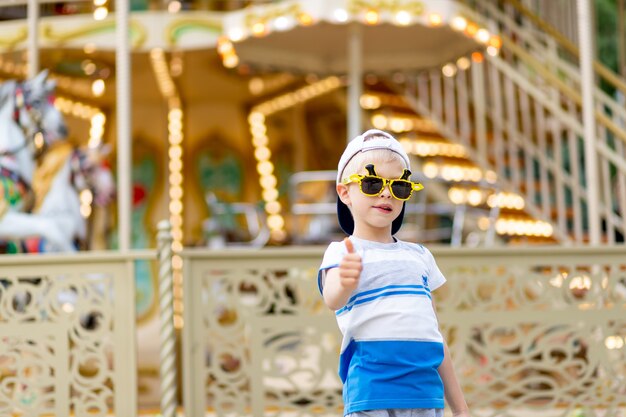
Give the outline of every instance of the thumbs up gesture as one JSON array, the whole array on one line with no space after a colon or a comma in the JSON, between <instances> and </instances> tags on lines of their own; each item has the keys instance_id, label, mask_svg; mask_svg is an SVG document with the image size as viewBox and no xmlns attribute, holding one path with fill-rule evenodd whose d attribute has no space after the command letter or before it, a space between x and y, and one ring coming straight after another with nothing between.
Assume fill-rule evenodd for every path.
<instances>
[{"instance_id":1,"label":"thumbs up gesture","mask_svg":"<svg viewBox=\"0 0 626 417\"><path fill-rule=\"evenodd\" d=\"M362 268L362 261L360 256L354 250L352 242L346 237L344 241L347 251L339 265L339 284L346 290L353 291L358 285L359 279Z\"/></svg>"}]
</instances>

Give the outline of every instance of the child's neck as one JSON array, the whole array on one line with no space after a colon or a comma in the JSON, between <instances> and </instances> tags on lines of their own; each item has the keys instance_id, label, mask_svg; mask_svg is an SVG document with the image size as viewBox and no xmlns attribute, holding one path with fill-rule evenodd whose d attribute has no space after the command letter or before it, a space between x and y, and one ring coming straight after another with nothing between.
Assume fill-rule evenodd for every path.
<instances>
[{"instance_id":1,"label":"child's neck","mask_svg":"<svg viewBox=\"0 0 626 417\"><path fill-rule=\"evenodd\" d=\"M369 233L355 229L352 235L353 236L359 239L375 242L382 243L392 243L397 242L390 233Z\"/></svg>"}]
</instances>

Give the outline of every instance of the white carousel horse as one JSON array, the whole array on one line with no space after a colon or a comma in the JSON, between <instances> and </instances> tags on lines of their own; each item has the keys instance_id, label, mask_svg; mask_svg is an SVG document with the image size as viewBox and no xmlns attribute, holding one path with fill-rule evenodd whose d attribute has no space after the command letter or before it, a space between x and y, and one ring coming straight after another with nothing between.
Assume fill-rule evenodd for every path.
<instances>
[{"instance_id":1,"label":"white carousel horse","mask_svg":"<svg viewBox=\"0 0 626 417\"><path fill-rule=\"evenodd\" d=\"M87 222L81 211L81 192L88 190L90 199L98 206L107 206L115 197L115 182L111 171L104 158L108 152L108 148L75 148L67 142L59 142L48 149L42 162L35 172L33 184L36 199L32 214L20 213L23 220L28 223L23 225L25 234L30 231L30 236L37 235L38 230L55 225L62 231L63 245L50 245L45 236L37 243L37 251L52 252L77 250L74 242L87 240Z\"/></svg>"},{"instance_id":2,"label":"white carousel horse","mask_svg":"<svg viewBox=\"0 0 626 417\"><path fill-rule=\"evenodd\" d=\"M45 145L51 144L67 136L67 128L62 115L52 102L53 93L55 88L55 82L47 79L47 71L43 71L33 79L21 83L14 80L8 81L0 85L0 167L12 172L22 180L30 184L35 167L34 157L38 150Z\"/></svg>"},{"instance_id":3,"label":"white carousel horse","mask_svg":"<svg viewBox=\"0 0 626 417\"><path fill-rule=\"evenodd\" d=\"M56 225L46 228L37 229L37 224L24 230L25 219L20 211L27 209L28 195L32 196L32 179L35 167L35 156L39 149L58 141L67 136L67 129L61 113L54 105L51 99L56 83L47 79L48 72L44 71L32 79L24 82L8 81L0 86L0 240L19 240L27 237L24 231L36 228L35 233L46 237L50 244L64 250L63 231Z\"/></svg>"}]
</instances>

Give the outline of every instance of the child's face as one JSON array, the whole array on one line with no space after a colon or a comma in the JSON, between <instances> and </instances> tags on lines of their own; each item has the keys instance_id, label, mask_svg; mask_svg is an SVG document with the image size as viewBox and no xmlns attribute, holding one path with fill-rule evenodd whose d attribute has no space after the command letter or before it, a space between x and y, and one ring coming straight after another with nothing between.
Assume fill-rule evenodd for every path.
<instances>
[{"instance_id":1,"label":"child's face","mask_svg":"<svg viewBox=\"0 0 626 417\"><path fill-rule=\"evenodd\" d=\"M369 239L390 239L392 222L396 219L401 212L403 205L403 201L398 200L392 196L387 185L379 196L367 196L360 191L358 182L338 186L338 192L341 199L351 210L355 225L353 236ZM381 177L389 179L397 179L401 177L405 167L401 160L395 159L382 164L375 161L367 162L375 165L376 174ZM367 169L363 168L357 174L368 175ZM354 172L344 172L346 177Z\"/></svg>"}]
</instances>

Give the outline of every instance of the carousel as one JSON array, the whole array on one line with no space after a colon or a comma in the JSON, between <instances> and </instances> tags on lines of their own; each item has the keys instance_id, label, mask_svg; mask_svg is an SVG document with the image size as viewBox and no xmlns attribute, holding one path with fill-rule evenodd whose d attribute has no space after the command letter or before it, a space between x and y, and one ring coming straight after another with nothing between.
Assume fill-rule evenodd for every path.
<instances>
[{"instance_id":1,"label":"carousel","mask_svg":"<svg viewBox=\"0 0 626 417\"><path fill-rule=\"evenodd\" d=\"M94 0L93 4L64 4L41 8L34 24L23 8L0 23L1 135L2 191L0 231L3 253L58 252L155 247L158 221L169 219L175 253L186 247L230 248L323 244L343 236L335 218L335 167L346 141L368 126L383 129L397 135L419 168L414 177L427 186L407 207L407 223L401 239L464 246L548 243L568 240L551 219L529 206L519 190L502 181L501 172L472 151L489 146L471 135L470 94L467 85L474 74L471 69L500 54L503 42L498 32L482 23L476 13L455 1L296 0L277 2L235 2L218 10L201 10L198 4L171 0L164 11L150 3L132 2L132 15L121 18L112 3ZM149 262L136 261L137 310L141 341L155 337L156 272ZM149 385L159 356L147 346L145 355L140 355L140 374L145 377L144 403L158 402L158 395ZM181 258L173 256L175 292L181 285ZM115 26L125 25L129 49L121 50ZM424 100L411 100L425 89L429 92ZM180 298L173 307L180 320ZM491 136L482 125L483 137Z\"/></svg>"}]
</instances>

